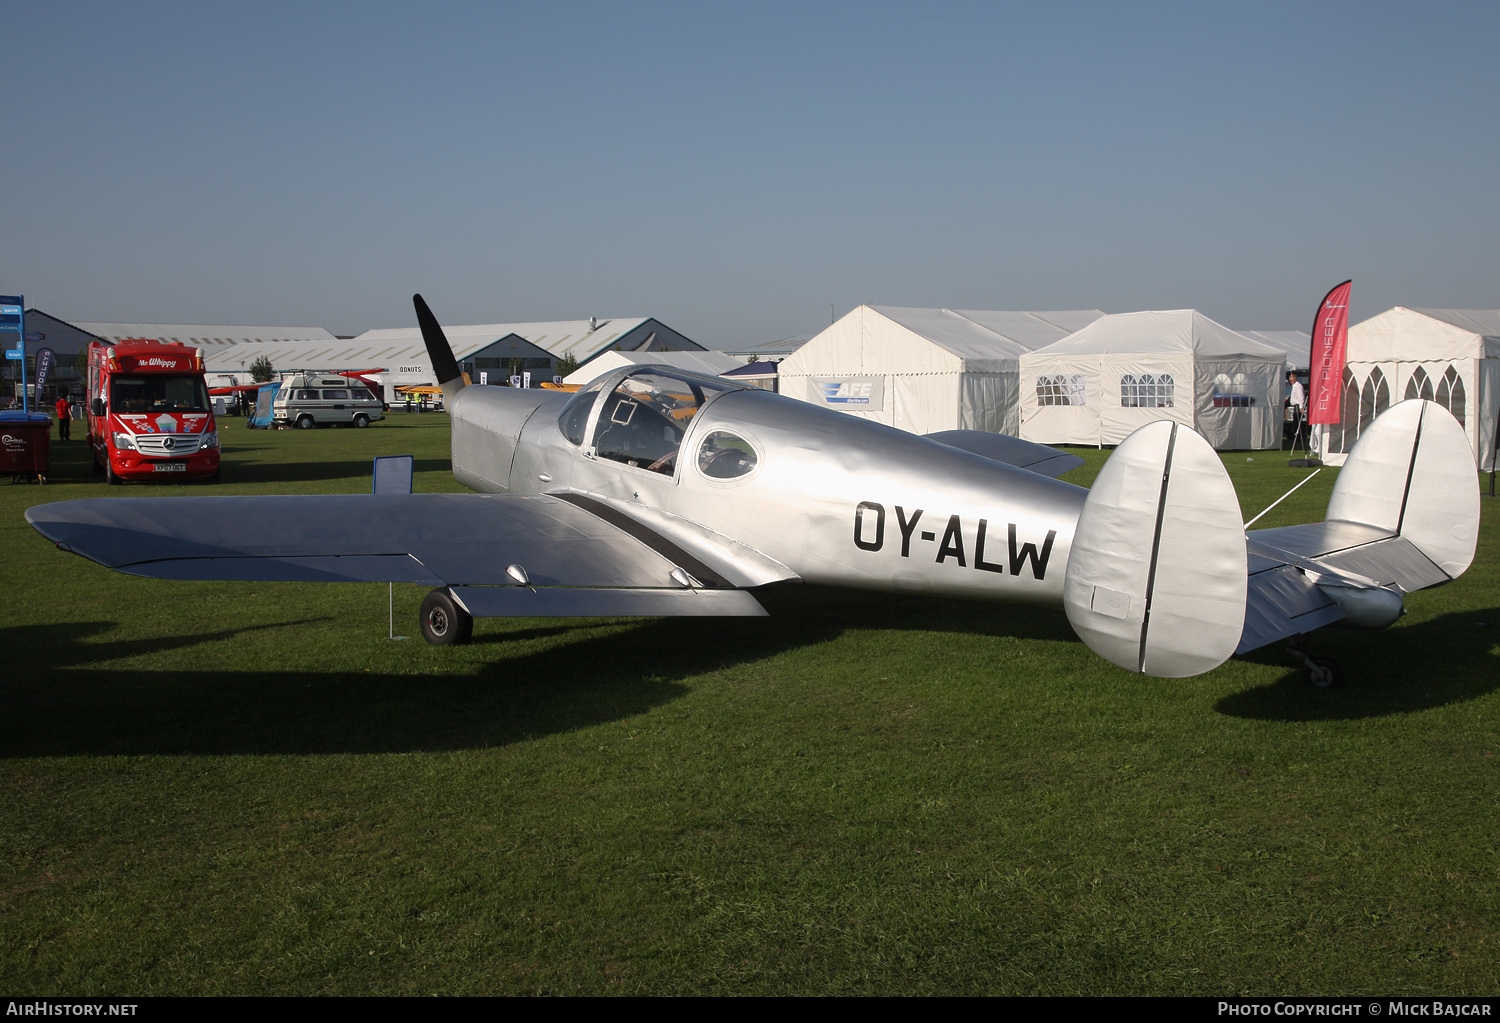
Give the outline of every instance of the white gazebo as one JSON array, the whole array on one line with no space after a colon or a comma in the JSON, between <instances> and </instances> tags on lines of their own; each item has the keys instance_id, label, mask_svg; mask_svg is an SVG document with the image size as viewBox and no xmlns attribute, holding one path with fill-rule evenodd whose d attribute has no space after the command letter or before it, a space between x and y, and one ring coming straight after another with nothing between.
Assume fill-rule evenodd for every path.
<instances>
[{"instance_id":1,"label":"white gazebo","mask_svg":"<svg viewBox=\"0 0 1500 1023\"><path fill-rule=\"evenodd\" d=\"M1349 327L1346 365L1341 388L1341 423L1329 428L1326 460L1339 465L1363 429L1391 404L1410 398L1426 398L1446 407L1464 427L1480 471L1492 470L1500 393L1500 310L1417 309L1396 307Z\"/></svg>"},{"instance_id":2,"label":"white gazebo","mask_svg":"<svg viewBox=\"0 0 1500 1023\"><path fill-rule=\"evenodd\" d=\"M1066 339L1020 357L1021 438L1039 443L1105 446L1121 443L1134 429L1165 418L1195 428L1218 449L1267 449L1281 446L1283 413L1282 383L1287 352L1234 332L1193 309L1139 312L1104 316Z\"/></svg>"},{"instance_id":3,"label":"white gazebo","mask_svg":"<svg viewBox=\"0 0 1500 1023\"><path fill-rule=\"evenodd\" d=\"M960 429L1017 435L1019 356L1060 339L1104 315L1100 310L1045 312L988 311L860 305L814 337L778 364L780 393L919 434Z\"/></svg>"}]
</instances>

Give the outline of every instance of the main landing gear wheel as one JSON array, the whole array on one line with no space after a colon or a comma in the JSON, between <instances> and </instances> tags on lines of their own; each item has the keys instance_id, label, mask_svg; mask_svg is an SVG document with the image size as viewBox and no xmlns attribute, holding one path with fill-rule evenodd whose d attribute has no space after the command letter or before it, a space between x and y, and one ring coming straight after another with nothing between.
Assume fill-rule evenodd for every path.
<instances>
[{"instance_id":1,"label":"main landing gear wheel","mask_svg":"<svg viewBox=\"0 0 1500 1023\"><path fill-rule=\"evenodd\" d=\"M420 620L422 635L427 642L434 645L455 645L468 642L472 635L473 617L459 605L445 587L430 592L421 605Z\"/></svg>"},{"instance_id":2,"label":"main landing gear wheel","mask_svg":"<svg viewBox=\"0 0 1500 1023\"><path fill-rule=\"evenodd\" d=\"M1326 656L1308 654L1297 645L1287 647L1287 653L1304 666L1304 676L1308 684L1316 688L1325 689L1339 688L1344 685L1345 679L1342 667L1336 659Z\"/></svg>"}]
</instances>

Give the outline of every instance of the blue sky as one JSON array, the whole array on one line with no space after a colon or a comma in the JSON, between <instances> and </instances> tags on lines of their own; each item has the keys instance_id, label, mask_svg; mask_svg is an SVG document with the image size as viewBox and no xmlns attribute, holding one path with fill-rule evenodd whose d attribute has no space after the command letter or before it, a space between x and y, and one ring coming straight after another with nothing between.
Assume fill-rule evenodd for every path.
<instances>
[{"instance_id":1,"label":"blue sky","mask_svg":"<svg viewBox=\"0 0 1500 1023\"><path fill-rule=\"evenodd\" d=\"M812 332L860 302L962 308L1197 308L1232 327L1305 329L1326 289L1352 276L1355 321L1392 306L1500 307L1500 80L1494 60L1500 5L995 3L79 4L53 1L0 4L7 38L0 102L14 150L0 174L0 288L66 319L323 325L339 333L410 324L415 290L449 323L651 315L716 348Z\"/></svg>"}]
</instances>

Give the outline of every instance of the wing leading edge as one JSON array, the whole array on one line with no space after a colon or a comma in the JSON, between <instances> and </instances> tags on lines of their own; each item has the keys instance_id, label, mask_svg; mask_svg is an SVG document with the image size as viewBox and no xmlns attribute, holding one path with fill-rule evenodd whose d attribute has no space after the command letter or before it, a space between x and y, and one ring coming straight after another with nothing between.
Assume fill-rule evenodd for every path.
<instances>
[{"instance_id":1,"label":"wing leading edge","mask_svg":"<svg viewBox=\"0 0 1500 1023\"><path fill-rule=\"evenodd\" d=\"M60 547L121 572L155 578L272 581L396 581L447 586L477 616L678 614L765 615L756 599L724 580L725 573L662 537L633 535L582 507L556 497L533 495L368 495L87 499L31 507L25 515L35 529ZM525 586L507 571L516 564L524 568Z\"/></svg>"}]
</instances>

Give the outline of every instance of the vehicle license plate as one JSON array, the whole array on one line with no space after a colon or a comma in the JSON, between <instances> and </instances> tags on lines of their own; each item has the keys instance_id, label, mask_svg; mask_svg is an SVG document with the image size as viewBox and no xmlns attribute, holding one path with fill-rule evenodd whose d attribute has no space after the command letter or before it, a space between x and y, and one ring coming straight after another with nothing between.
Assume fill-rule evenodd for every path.
<instances>
[{"instance_id":1,"label":"vehicle license plate","mask_svg":"<svg viewBox=\"0 0 1500 1023\"><path fill-rule=\"evenodd\" d=\"M153 467L153 471L158 472L185 472L186 468L186 464L181 462L156 462Z\"/></svg>"}]
</instances>

